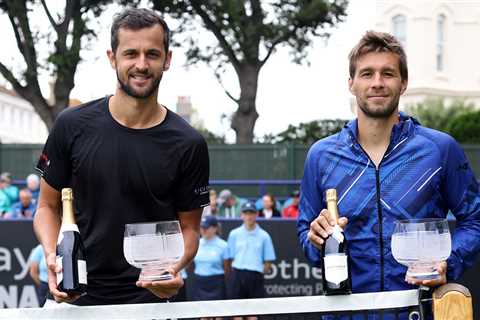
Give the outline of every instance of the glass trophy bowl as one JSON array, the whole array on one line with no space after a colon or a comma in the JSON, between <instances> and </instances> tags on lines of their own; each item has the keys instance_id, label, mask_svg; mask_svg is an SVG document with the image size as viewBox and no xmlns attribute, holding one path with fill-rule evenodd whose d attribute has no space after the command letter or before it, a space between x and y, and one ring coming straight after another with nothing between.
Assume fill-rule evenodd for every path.
<instances>
[{"instance_id":1,"label":"glass trophy bowl","mask_svg":"<svg viewBox=\"0 0 480 320\"><path fill-rule=\"evenodd\" d=\"M404 220L396 221L394 231L392 235L391 246L393 256L397 262L408 267L406 275L419 280L429 280L438 279L439 275L436 269L438 263L447 260L451 252L451 240L448 223L447 219L413 219L411 220Z\"/></svg>"},{"instance_id":2,"label":"glass trophy bowl","mask_svg":"<svg viewBox=\"0 0 480 320\"><path fill-rule=\"evenodd\" d=\"M172 279L174 277L166 270L180 260L184 253L184 243L179 221L163 221L161 222L125 224L125 228L123 248L125 257L128 263L137 268L142 269L138 280L143 281L155 281Z\"/></svg>"}]
</instances>

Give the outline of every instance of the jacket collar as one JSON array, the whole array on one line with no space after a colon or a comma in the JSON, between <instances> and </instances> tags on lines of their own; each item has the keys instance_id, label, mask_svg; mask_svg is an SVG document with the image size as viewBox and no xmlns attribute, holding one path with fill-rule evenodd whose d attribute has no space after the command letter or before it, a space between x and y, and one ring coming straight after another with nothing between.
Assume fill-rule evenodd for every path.
<instances>
[{"instance_id":1,"label":"jacket collar","mask_svg":"<svg viewBox=\"0 0 480 320\"><path fill-rule=\"evenodd\" d=\"M399 122L393 126L391 135L390 142L387 152L392 148L403 140L413 135L415 130L415 126L420 125L420 123L414 118L402 112L399 112ZM348 144L359 148L360 146L358 142L358 119L354 119L346 124L342 132L342 139Z\"/></svg>"}]
</instances>

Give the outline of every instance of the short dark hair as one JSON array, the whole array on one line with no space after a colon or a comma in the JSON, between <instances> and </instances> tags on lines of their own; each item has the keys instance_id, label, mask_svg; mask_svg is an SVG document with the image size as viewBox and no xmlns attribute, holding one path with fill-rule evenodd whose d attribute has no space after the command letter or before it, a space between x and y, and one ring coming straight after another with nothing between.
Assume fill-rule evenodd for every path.
<instances>
[{"instance_id":1,"label":"short dark hair","mask_svg":"<svg viewBox=\"0 0 480 320\"><path fill-rule=\"evenodd\" d=\"M408 80L408 70L406 54L400 42L391 34L383 32L371 31L367 31L365 35L360 40L356 46L352 49L349 55L349 70L350 78L353 79L356 71L356 64L359 58L367 53L376 52L390 52L399 56L399 67L402 80Z\"/></svg>"},{"instance_id":2,"label":"short dark hair","mask_svg":"<svg viewBox=\"0 0 480 320\"><path fill-rule=\"evenodd\" d=\"M151 27L158 24L163 28L164 34L164 44L165 52L168 54L170 38L170 30L167 24L162 17L161 17L153 10L142 8L128 8L119 13L115 14L111 28L111 50L115 53L119 45L118 34L121 28L132 30L138 30Z\"/></svg>"}]
</instances>

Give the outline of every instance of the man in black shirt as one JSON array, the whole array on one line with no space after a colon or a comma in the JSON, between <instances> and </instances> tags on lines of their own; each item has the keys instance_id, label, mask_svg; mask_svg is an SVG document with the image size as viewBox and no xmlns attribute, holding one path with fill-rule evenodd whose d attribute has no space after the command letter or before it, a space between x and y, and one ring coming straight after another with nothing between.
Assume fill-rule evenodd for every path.
<instances>
[{"instance_id":1,"label":"man in black shirt","mask_svg":"<svg viewBox=\"0 0 480 320\"><path fill-rule=\"evenodd\" d=\"M111 31L111 49L107 53L118 80L115 94L76 107L68 108L59 115L51 132L37 166L42 175L41 188L37 213L34 222L34 229L45 250L49 272L49 289L56 301L84 305L157 302L174 295L184 283L178 272L192 260L198 248L199 226L202 208L209 203L208 181L209 171L208 149L205 140L179 116L157 103L158 91L163 72L168 70L172 53L168 50L169 28L158 15L148 9L128 9L115 16ZM174 279L154 282L138 281L139 270L129 265L123 256L123 240L125 223L180 220L185 244L185 253L180 262L171 268ZM88 276L87 295L80 297L58 291L56 283L56 274L60 268L55 261L55 249L61 221L60 192L63 187L72 187L74 192L75 217L86 248Z\"/></svg>"}]
</instances>

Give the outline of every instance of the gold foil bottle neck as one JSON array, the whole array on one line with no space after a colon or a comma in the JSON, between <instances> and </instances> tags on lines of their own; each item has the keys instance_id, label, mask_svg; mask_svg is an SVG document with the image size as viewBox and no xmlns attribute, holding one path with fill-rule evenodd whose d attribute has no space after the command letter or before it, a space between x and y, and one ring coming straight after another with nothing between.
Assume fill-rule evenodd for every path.
<instances>
[{"instance_id":1,"label":"gold foil bottle neck","mask_svg":"<svg viewBox=\"0 0 480 320\"><path fill-rule=\"evenodd\" d=\"M336 189L327 189L326 192L326 201L337 201L337 194Z\"/></svg>"},{"instance_id":2,"label":"gold foil bottle neck","mask_svg":"<svg viewBox=\"0 0 480 320\"><path fill-rule=\"evenodd\" d=\"M70 188L63 188L62 191L62 201L73 201L73 190Z\"/></svg>"},{"instance_id":3,"label":"gold foil bottle neck","mask_svg":"<svg viewBox=\"0 0 480 320\"><path fill-rule=\"evenodd\" d=\"M326 192L327 209L329 212L332 218L334 219L335 223L337 223L339 218L339 215L337 203L337 194L336 189L327 189Z\"/></svg>"},{"instance_id":4,"label":"gold foil bottle neck","mask_svg":"<svg viewBox=\"0 0 480 320\"><path fill-rule=\"evenodd\" d=\"M63 188L62 191L62 224L75 224L75 218L73 204L73 192L71 188Z\"/></svg>"}]
</instances>

